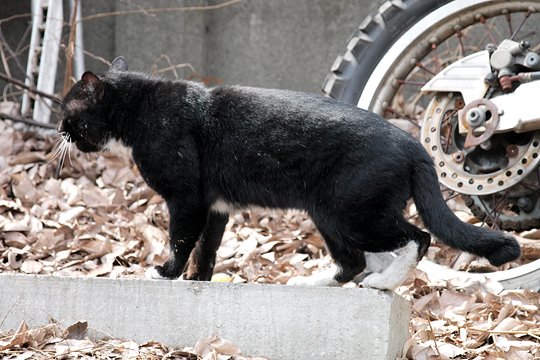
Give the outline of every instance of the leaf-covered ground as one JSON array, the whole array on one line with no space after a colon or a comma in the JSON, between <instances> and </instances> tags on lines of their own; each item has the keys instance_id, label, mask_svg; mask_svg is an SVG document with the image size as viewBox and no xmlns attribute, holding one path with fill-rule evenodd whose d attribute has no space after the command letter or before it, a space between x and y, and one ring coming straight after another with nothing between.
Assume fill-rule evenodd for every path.
<instances>
[{"instance_id":1,"label":"leaf-covered ground","mask_svg":"<svg viewBox=\"0 0 540 360\"><path fill-rule=\"evenodd\" d=\"M4 334L0 334L0 355L5 359L23 360L29 359L143 359L170 360L174 359L181 360L267 360L261 357L248 357L241 355L241 351L238 347L226 340L216 337L209 337L198 342L192 347L187 347L183 349L172 349L152 340L141 345L131 341L112 339L91 340L87 333L88 327L88 322L78 322L65 328L54 322L41 327L31 329L23 322L17 330Z\"/></svg>"},{"instance_id":2,"label":"leaf-covered ground","mask_svg":"<svg viewBox=\"0 0 540 360\"><path fill-rule=\"evenodd\" d=\"M50 162L55 144L55 136L15 128L10 122L0 122L0 271L70 276L141 277L148 266L162 263L168 256L167 235L168 214L162 199L144 183L135 166L128 158L107 153L88 155L72 151L66 160L59 177L55 177L57 161ZM527 359L540 358L540 296L535 292L524 290L502 292L495 283L434 282L418 270L397 292L413 301L413 317L410 323L410 338L403 351L410 359ZM219 281L274 283L285 283L291 276L306 275L328 266L331 261L313 224L305 214L297 211L277 212L243 212L232 215L220 247L215 272ZM0 354L6 358L25 359L33 356L45 358L63 357L100 358L215 359L242 358L235 346L219 338L205 339L190 349L170 349L158 343L137 344L123 340L92 341L78 332L74 338L70 327L64 330L58 324L53 323L37 329L27 329L24 324L16 332L0 334ZM461 255L442 247L431 247L430 256L458 268ZM451 205L458 210L458 216L467 221L474 221L463 205L458 202ZM468 266L482 268L487 266L480 260L468 261ZM534 238L539 234L534 231L522 235Z\"/></svg>"}]
</instances>

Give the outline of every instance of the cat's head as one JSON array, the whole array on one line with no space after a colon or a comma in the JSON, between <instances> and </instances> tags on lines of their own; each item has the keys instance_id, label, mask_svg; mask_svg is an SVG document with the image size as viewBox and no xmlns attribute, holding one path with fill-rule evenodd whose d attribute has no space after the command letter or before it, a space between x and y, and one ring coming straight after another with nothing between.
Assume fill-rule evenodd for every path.
<instances>
[{"instance_id":1,"label":"cat's head","mask_svg":"<svg viewBox=\"0 0 540 360\"><path fill-rule=\"evenodd\" d=\"M112 134L113 124L110 124L110 116L106 113L111 110L106 107L107 89L103 81L104 75L99 76L87 70L82 76L80 80L74 85L65 97L62 103L62 120L59 129L71 142L75 143L78 149L84 152L92 152L103 150L105 146L112 138ZM118 57L112 63L107 72L122 71L127 71L128 68L126 60L122 57Z\"/></svg>"}]
</instances>

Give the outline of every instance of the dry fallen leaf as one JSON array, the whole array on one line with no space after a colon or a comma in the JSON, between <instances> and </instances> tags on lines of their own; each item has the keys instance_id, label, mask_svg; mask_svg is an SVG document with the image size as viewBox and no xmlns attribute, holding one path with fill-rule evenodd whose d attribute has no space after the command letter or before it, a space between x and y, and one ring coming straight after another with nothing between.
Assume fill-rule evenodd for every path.
<instances>
[{"instance_id":1,"label":"dry fallen leaf","mask_svg":"<svg viewBox=\"0 0 540 360\"><path fill-rule=\"evenodd\" d=\"M52 152L54 139L47 135L16 131L8 120L0 123L0 271L79 276L142 277L147 266L164 263L168 255L168 214L164 200L145 184L134 165L128 158L108 153L85 155L73 150L58 179L53 178L57 164L45 162ZM520 290L502 292L488 282L481 284L431 280L428 275L417 271L398 291L413 302L413 316L410 323L411 336L404 351L409 358L422 359L446 358L489 359L526 359L540 356L538 341L540 334L540 296L536 292ZM330 266L331 260L313 223L305 213L297 211L245 211L232 214L218 251L215 273L224 273L231 282L285 283L291 276L307 275ZM142 356L147 353L196 359L197 355L151 343L139 346L129 341L112 340L107 343L92 344L105 349L103 357ZM487 268L483 261L436 244L429 249L428 257L454 268ZM63 354L71 350L81 356L86 355L83 323L68 328L67 334L57 337L47 350ZM223 359L237 356L235 346L216 338L200 341L198 345L199 357L220 355ZM540 258L539 229L521 233L519 240L524 246L524 262ZM22 327L15 333L0 338L0 349L20 346L31 336L38 336ZM462 201L456 198L449 203L464 221L476 222ZM36 352L21 350L18 354L22 359ZM417 211L412 204L406 211L410 216ZM219 348L226 353L218 354Z\"/></svg>"}]
</instances>

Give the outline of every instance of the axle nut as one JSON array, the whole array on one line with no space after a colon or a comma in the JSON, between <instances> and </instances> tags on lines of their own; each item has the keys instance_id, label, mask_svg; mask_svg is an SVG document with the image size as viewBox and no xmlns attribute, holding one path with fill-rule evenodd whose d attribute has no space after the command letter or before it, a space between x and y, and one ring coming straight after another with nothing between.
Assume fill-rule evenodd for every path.
<instances>
[{"instance_id":1,"label":"axle nut","mask_svg":"<svg viewBox=\"0 0 540 360\"><path fill-rule=\"evenodd\" d=\"M474 128L475 128L482 125L486 120L486 116L485 111L477 107L469 110L466 115L466 119L469 124Z\"/></svg>"}]
</instances>

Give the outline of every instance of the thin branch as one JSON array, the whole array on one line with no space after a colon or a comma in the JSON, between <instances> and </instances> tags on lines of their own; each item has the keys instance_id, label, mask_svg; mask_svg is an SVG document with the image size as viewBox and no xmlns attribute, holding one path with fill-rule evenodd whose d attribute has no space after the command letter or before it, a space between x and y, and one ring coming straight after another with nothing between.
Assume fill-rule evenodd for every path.
<instances>
[{"instance_id":1,"label":"thin branch","mask_svg":"<svg viewBox=\"0 0 540 360\"><path fill-rule=\"evenodd\" d=\"M437 342L435 337L434 330L432 326L431 321L429 318L429 313L426 312L427 316L426 320L427 319L430 331L429 334L432 341L433 341L434 347L435 353L436 351L437 358L439 358L441 357Z\"/></svg>"},{"instance_id":2,"label":"thin branch","mask_svg":"<svg viewBox=\"0 0 540 360\"><path fill-rule=\"evenodd\" d=\"M184 68L188 68L193 72L191 73L196 73L196 72L193 66L189 63L184 63L182 64L178 64L169 66L169 67L157 69L157 67L152 69L152 73L159 74L159 73L163 73L169 71L173 71L175 74L176 78L179 78L178 75L175 70L177 69Z\"/></svg>"},{"instance_id":3,"label":"thin branch","mask_svg":"<svg viewBox=\"0 0 540 360\"><path fill-rule=\"evenodd\" d=\"M14 302L11 306L9 310L7 312L3 317L1 321L0 322L0 328L4 323L4 322L7 317L11 312L16 304L16 302Z\"/></svg>"},{"instance_id":4,"label":"thin branch","mask_svg":"<svg viewBox=\"0 0 540 360\"><path fill-rule=\"evenodd\" d=\"M0 58L7 76L12 77L11 72L6 56L4 49L4 46L7 45L3 40L3 36L0 29ZM11 85L9 82L8 84L5 88L4 95L5 97L5 93L10 90L9 89Z\"/></svg>"},{"instance_id":5,"label":"thin branch","mask_svg":"<svg viewBox=\"0 0 540 360\"><path fill-rule=\"evenodd\" d=\"M1 27L0 28L0 40L1 46L5 48L9 54L9 57L6 57L6 61L12 58L20 71L25 73L25 70L22 64L19 60L13 49L10 47L3 34Z\"/></svg>"},{"instance_id":6,"label":"thin branch","mask_svg":"<svg viewBox=\"0 0 540 360\"><path fill-rule=\"evenodd\" d=\"M10 22L8 21L14 20L20 18L30 17L33 15L30 13L26 13L22 14L18 14L8 17L9 18L0 19L0 25L5 22Z\"/></svg>"},{"instance_id":7,"label":"thin branch","mask_svg":"<svg viewBox=\"0 0 540 360\"><path fill-rule=\"evenodd\" d=\"M83 53L88 56L98 61L103 63L108 66L112 65L111 64L111 62L100 56L94 54L87 50L83 49Z\"/></svg>"},{"instance_id":8,"label":"thin branch","mask_svg":"<svg viewBox=\"0 0 540 360\"><path fill-rule=\"evenodd\" d=\"M221 9L238 3L244 0L232 0L213 5L197 6L179 7L157 8L147 9L141 8L123 11L118 11L105 13L101 13L87 16L82 18L80 21L85 21L111 16L117 16L135 14L143 14L145 15L162 13L185 12L205 11Z\"/></svg>"},{"instance_id":9,"label":"thin branch","mask_svg":"<svg viewBox=\"0 0 540 360\"><path fill-rule=\"evenodd\" d=\"M66 63L64 76L63 93L64 97L70 89L73 73L73 62L75 42L76 30L76 18L77 10L79 5L79 1L75 0L70 21L70 27L68 43L65 51L66 59Z\"/></svg>"},{"instance_id":10,"label":"thin branch","mask_svg":"<svg viewBox=\"0 0 540 360\"><path fill-rule=\"evenodd\" d=\"M2 113L0 113L0 118L24 123L29 125L36 126L49 129L56 129L56 125L48 123L45 123L39 122L29 118L20 117Z\"/></svg>"},{"instance_id":11,"label":"thin branch","mask_svg":"<svg viewBox=\"0 0 540 360\"><path fill-rule=\"evenodd\" d=\"M536 337L536 336L540 335L540 329L530 330L503 330L497 331L499 330L482 329L472 327L467 329L473 331L483 332L491 334L522 335L528 335Z\"/></svg>"},{"instance_id":12,"label":"thin branch","mask_svg":"<svg viewBox=\"0 0 540 360\"><path fill-rule=\"evenodd\" d=\"M25 89L32 93L34 93L41 96L52 100L59 104L63 101L57 97L53 95L49 94L43 92L28 86L22 82L18 80L12 78L3 73L0 72L0 79L7 81Z\"/></svg>"}]
</instances>

